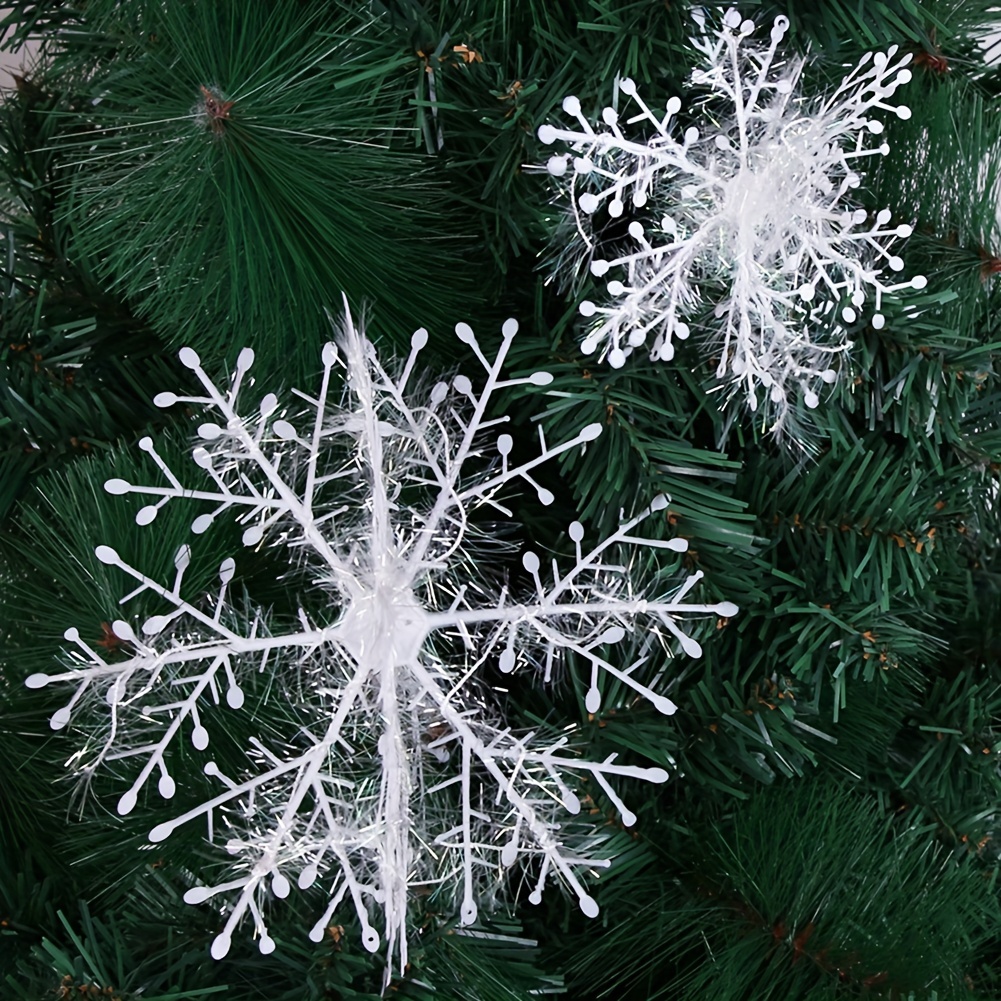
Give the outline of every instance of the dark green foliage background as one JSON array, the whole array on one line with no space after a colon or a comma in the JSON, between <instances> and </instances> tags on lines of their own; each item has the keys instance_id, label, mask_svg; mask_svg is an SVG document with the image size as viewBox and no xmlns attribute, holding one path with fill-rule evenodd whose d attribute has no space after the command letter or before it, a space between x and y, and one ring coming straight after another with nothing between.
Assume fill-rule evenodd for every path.
<instances>
[{"instance_id":1,"label":"dark green foliage background","mask_svg":"<svg viewBox=\"0 0 1001 1001\"><path fill-rule=\"evenodd\" d=\"M49 735L50 694L23 688L23 678L52 664L69 624L96 638L115 611L122 583L92 556L94 544L111 542L154 576L188 537L189 512L165 512L153 533L135 528L132 505L100 489L106 476L147 475L135 441L149 431L180 457L195 414L150 405L156 391L186 387L175 349L189 343L220 373L251 342L261 378L310 391L329 310L369 307L369 332L387 353L424 325L432 336L427 362L447 370L459 360L451 324L467 319L488 343L506 315L522 321L511 368L554 372L553 386L505 401L530 437L538 414L551 440L600 420L602 438L546 474L559 499L553 510L519 500L522 538L554 540L577 514L596 533L664 491L672 500L658 531L690 539L683 569L705 571L700 594L739 603L737 618L699 624L704 658L661 661L678 713L668 720L611 686L598 719L583 712L583 684L570 669L558 688L516 687L505 706L516 725L579 723L594 752L667 765L675 777L655 794L638 784L624 792L640 820L630 831L597 791L587 805L616 864L595 881L601 916L588 922L554 889L536 909L517 899L484 922L484 938L458 935L453 915L427 902L408 977L390 986L395 998L521 999L557 990L574 999L761 1001L867 998L984 1001L1001 996L998 866L1001 799L1001 423L998 184L1001 167L1001 78L980 40L1001 22L990 0L796 0L739 7L760 25L786 13L789 49L809 54L803 87L821 93L866 51L897 45L914 55L910 121L887 121L891 151L866 178L862 204L913 224L904 273L928 275L926 291L888 304L885 328L856 327L851 366L816 413L801 415L804 449L789 452L745 420L727 428L709 392L712 366L694 342L666 366L635 357L616 372L579 354L576 305L591 279L551 278L564 207L552 199L535 133L573 92L588 112L608 101L616 74L633 76L651 101L687 92L692 6L680 0L13 0L2 30L6 48L40 38L43 54L0 105L0 762L0 980L10 997L110 996L178 1001L220 993L245 999L377 998L383 972L350 926L315 946L305 938L314 902L296 893L272 914L273 956L238 938L225 962L207 957L218 915L180 902L184 890L215 861L198 832L185 830L154 852L144 842L156 803L123 822L114 812L121 778L96 779L81 817L62 768L81 734ZM251 602L291 615L298 599L275 551L240 557L240 580ZM234 544L234 528L217 525L199 547L188 583L195 595ZM235 718L217 750L237 761L251 725ZM280 728L288 708L271 699L253 729ZM655 562L636 570L645 580L672 581L678 570ZM214 120L201 88L232 107Z\"/></svg>"}]
</instances>

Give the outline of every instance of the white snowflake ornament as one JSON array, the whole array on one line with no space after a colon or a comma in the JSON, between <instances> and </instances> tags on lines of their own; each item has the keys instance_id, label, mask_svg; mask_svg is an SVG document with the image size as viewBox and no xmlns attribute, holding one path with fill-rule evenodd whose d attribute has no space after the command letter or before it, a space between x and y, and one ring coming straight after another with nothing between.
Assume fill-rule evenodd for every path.
<instances>
[{"instance_id":1,"label":"white snowflake ornament","mask_svg":"<svg viewBox=\"0 0 1001 1001\"><path fill-rule=\"evenodd\" d=\"M663 633L691 657L702 651L678 624L681 615L734 615L735 605L686 600L702 573L691 574L674 594L642 595L630 582L627 563L641 547L685 552L685 540L662 541L636 534L641 522L667 505L663 497L596 544L585 545L582 525L568 526L576 557L565 568L529 549L522 555L527 587L511 586L476 567L474 511L486 507L496 518L511 519L502 493L528 483L546 505L555 498L533 478L538 465L596 439L602 427L590 424L568 441L549 445L540 428L538 446L515 456L512 436L497 432L508 418L486 416L496 390L520 384L546 385L549 374L504 380L500 371L518 325L509 319L496 360L488 361L467 324L455 331L481 362L486 377L478 390L464 374L429 387L415 376L426 331L414 333L410 355L398 375L389 374L348 316L339 342L324 347L322 384L316 397L299 393L307 412L293 423L270 392L250 408L238 409L254 356L241 351L231 385L219 389L189 348L180 357L205 389L202 397L157 396L161 407L183 402L215 413L198 428L195 485L169 467L148 437L139 443L161 470L165 486L140 486L115 478L105 484L109 493L148 495L135 520L146 525L171 501L200 501L211 507L192 521L195 535L225 514L242 521L244 545L285 547L312 579L295 623L280 622L230 601L236 561L222 562L217 590L199 600L181 594L192 550L181 546L174 581L159 583L105 545L95 555L137 582L121 603L144 591L160 596L164 610L141 623L118 619L112 629L125 647L117 656L96 650L73 628L65 636L75 648L64 672L29 677L27 686L68 685L74 694L50 721L57 730L83 711L105 713L104 735L75 756L84 778L105 762L129 760L136 772L117 809L127 815L153 781L166 802L176 793L172 746L185 738L201 753L211 748L209 728L217 714L252 711L245 690L258 672L308 720L280 740L252 737L243 773L229 776L211 759L203 767L219 792L157 824L148 835L156 843L198 818L233 857L227 879L187 891L190 904L221 897L231 906L210 952L225 957L238 924L249 914L264 954L276 948L265 919L271 900L319 885L324 899L310 935L317 942L340 907L355 910L366 949L387 948L387 972L407 966L408 906L413 891L445 890L457 899L461 924L471 925L503 872L520 859L536 862L535 903L550 875L570 886L588 916L598 911L582 880L582 870L609 864L567 819L582 810L574 785L583 776L604 792L627 826L636 819L614 789L621 777L664 783L667 770L579 757L568 737L515 731L500 718L496 695L479 678L486 670L549 677L567 653L589 669L587 709L600 709L602 677L613 678L665 715L676 709L643 669L653 652L648 639ZM616 644L640 628L647 640L630 664L615 658ZM343 404L331 399L334 369L345 371Z\"/></svg>"},{"instance_id":2,"label":"white snowflake ornament","mask_svg":"<svg viewBox=\"0 0 1001 1001\"><path fill-rule=\"evenodd\" d=\"M692 323L711 312L723 327L709 349L719 357L716 379L756 411L762 405L774 430L780 430L794 394L816 408L823 387L836 381L835 357L850 347L842 323L853 323L872 299L872 326L882 327L881 300L885 294L927 285L923 276L897 283L883 274L903 270L903 260L889 250L895 239L911 235L909 224L890 225L891 213L884 209L873 219L851 199L867 157L889 153L889 144L867 145L884 130L874 113L891 112L908 119L909 108L888 103L895 90L910 79L909 54L895 59L896 49L865 56L829 97L815 102L796 95L804 59L780 61L776 52L790 22L776 17L767 47L746 42L756 25L730 9L719 32L703 46L708 68L692 72L691 83L710 92L698 105L705 128L677 126L682 100L672 96L662 113L647 106L632 79L618 79L617 90L635 105L632 114L607 106L597 124L587 121L577 97L567 97L562 106L580 127L541 126L538 134L543 143L567 143L573 152L553 155L547 169L569 192L579 247L594 250L586 221L603 207L611 219L632 216L620 256L590 260L593 276L611 276L604 302L583 301L579 310L589 323L582 350L599 353L618 368L634 349L649 343L652 359L671 360L677 339L688 339Z\"/></svg>"}]
</instances>

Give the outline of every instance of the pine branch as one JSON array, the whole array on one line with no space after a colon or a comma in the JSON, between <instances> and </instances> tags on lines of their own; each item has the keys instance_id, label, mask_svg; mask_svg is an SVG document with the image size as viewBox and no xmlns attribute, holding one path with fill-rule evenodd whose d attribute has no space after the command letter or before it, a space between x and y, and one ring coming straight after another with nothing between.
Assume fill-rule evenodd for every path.
<instances>
[{"instance_id":1,"label":"pine branch","mask_svg":"<svg viewBox=\"0 0 1001 1001\"><path fill-rule=\"evenodd\" d=\"M150 403L157 380L168 376L175 368L159 357L159 343L145 326L134 319L120 302L106 295L87 268L70 262L64 254L65 232L56 219L57 209L53 195L55 166L43 117L56 99L43 89L25 84L0 108L0 142L5 150L0 172L6 193L0 242L0 280L4 289L0 318L3 356L0 365L0 520L5 517L34 475L108 446L117 438L160 417Z\"/></svg>"},{"instance_id":2,"label":"pine branch","mask_svg":"<svg viewBox=\"0 0 1001 1001\"><path fill-rule=\"evenodd\" d=\"M274 366L305 358L292 345L323 342L323 308L343 289L356 299L371 294L368 275L382 275L380 312L388 332L403 328L402 316L419 309L434 329L471 290L471 268L459 266L460 254L469 261L454 203L425 160L406 150L412 130L404 104L420 69L420 58L405 49L381 21L363 11L320 4L266 8L186 3L130 8L112 22L118 52L71 93L99 97L83 115L65 101L52 113L62 174L60 213L70 231L69 254L92 263L107 286L126 298L169 341L181 336L211 352L251 326L258 331L257 351Z\"/></svg>"},{"instance_id":3,"label":"pine branch","mask_svg":"<svg viewBox=\"0 0 1001 1001\"><path fill-rule=\"evenodd\" d=\"M890 827L875 803L836 785L815 781L756 793L739 811L701 830L686 871L670 895L629 902L642 916L646 936L624 940L622 930L612 929L588 952L575 956L570 984L577 997L732 999L750 996L767 1000L794 997L832 998L852 989L884 997L915 997L964 998L977 996L971 977L987 943L1000 927L998 905L976 862L930 848L925 834L904 825ZM823 845L823 864L818 864L817 849Z\"/></svg>"}]
</instances>

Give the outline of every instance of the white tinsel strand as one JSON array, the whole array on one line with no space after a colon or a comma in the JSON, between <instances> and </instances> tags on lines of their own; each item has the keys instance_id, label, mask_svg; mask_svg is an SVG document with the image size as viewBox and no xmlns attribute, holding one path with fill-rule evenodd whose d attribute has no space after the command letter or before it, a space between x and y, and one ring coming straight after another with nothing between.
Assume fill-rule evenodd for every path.
<instances>
[{"instance_id":1,"label":"white tinsel strand","mask_svg":"<svg viewBox=\"0 0 1001 1001\"><path fill-rule=\"evenodd\" d=\"M339 907L350 906L359 918L364 946L374 952L385 941L388 971L406 968L409 899L414 888L445 885L457 898L461 924L469 925L496 891L497 877L521 858L537 861L534 903L550 875L571 887L586 915L598 913L581 877L585 869L606 866L564 822L582 808L573 786L584 775L603 791L628 826L637 820L614 788L621 776L664 783L666 769L590 760L572 753L568 737L515 732L499 718L477 676L487 664L506 674L540 669L546 681L567 653L588 666L587 710L599 711L603 677L615 679L667 716L676 706L644 681L645 648L632 664L605 652L635 632L660 633L693 657L702 651L678 624L681 615L734 615L735 605L686 600L702 574L691 574L674 594L643 596L628 578L631 555L644 548L683 553L688 543L637 535L641 523L668 503L663 496L598 543L587 544L579 522L567 529L576 554L569 568L527 550L521 562L532 584L525 594L471 577L469 513L485 505L509 520L500 493L528 483L546 505L555 498L533 478L535 467L598 437L597 423L554 446L540 433L535 457L515 462L511 435L495 432L508 418L486 416L495 391L519 384L547 385L549 374L506 380L500 372L518 325L507 320L496 360L487 359L466 323L455 332L480 360L485 376L480 390L464 374L430 387L413 386L426 331L418 330L401 374L391 376L348 316L339 344L324 347L321 390L307 401L304 423L289 421L270 392L255 406L237 409L254 359L251 349L241 351L231 385L217 387L190 348L180 354L205 389L202 396L157 395L160 407L182 402L216 412L197 429L202 442L191 452L201 483L187 486L146 437L139 443L161 470L166 486L140 486L115 478L105 484L109 493L149 496L135 520L147 526L170 501L201 500L214 508L191 523L197 535L223 514L239 516L245 546L274 545L307 562L322 601L302 604L329 609L321 622L301 608L294 628L271 622L262 611L246 614L229 599L237 564L229 557L220 565L217 589L197 604L181 596L192 549L182 545L171 582L155 581L103 544L95 555L137 582L121 603L144 591L160 596L165 610L140 623L117 619L112 631L128 648L115 659L89 645L75 628L65 634L75 649L65 672L30 676L27 686L69 685L74 695L50 720L56 730L103 703L106 732L73 762L86 775L111 760L133 762L138 772L117 807L128 815L151 780L166 801L176 794L170 748L184 737L204 753L215 714L245 710L245 679L266 671L285 692L307 691L308 725L293 727L280 750L251 737L245 772L230 776L210 759L203 768L220 792L154 827L148 837L159 843L188 821L204 819L210 841L220 841L233 858L229 879L187 892L190 904L221 896L233 901L211 955L226 956L237 925L249 915L263 953L274 950L264 914L271 900L320 884L326 899L310 935L318 941ZM339 405L329 398L335 366L346 371L345 401Z\"/></svg>"},{"instance_id":2,"label":"white tinsel strand","mask_svg":"<svg viewBox=\"0 0 1001 1001\"><path fill-rule=\"evenodd\" d=\"M583 301L579 311L590 323L581 349L599 353L619 368L633 350L651 341L652 359L673 359L676 339L688 339L692 323L713 313L723 330L706 348L720 359L715 373L720 386L763 414L767 426L780 431L796 394L813 409L824 387L837 381L837 360L850 346L842 323L854 323L871 298L876 329L885 323L880 311L883 295L927 285L921 276L900 283L884 278L884 268L899 273L904 262L889 250L895 239L910 236L910 225L889 226L891 213L883 209L873 220L851 199L867 157L889 153L887 143L868 148L867 139L884 131L874 112L892 112L907 119L910 109L886 102L910 77L908 54L894 60L896 49L865 56L829 97L813 103L795 95L804 60L778 61L776 55L789 19L776 17L767 48L746 43L755 26L730 9L714 39L704 45L709 68L693 72L691 83L711 90L702 105L707 132L689 126L678 138L675 121L683 102L672 96L662 114L648 107L631 79L618 79L617 88L637 109L630 115L605 107L600 123L589 123L576 97L566 97L563 106L580 128L540 127L539 136L544 143L565 142L574 152L554 155L547 164L551 176L566 179L579 247L591 248L587 220L603 205L612 219L636 212L628 227L629 249L611 260L592 259L589 270L598 278L612 273L604 302Z\"/></svg>"}]
</instances>

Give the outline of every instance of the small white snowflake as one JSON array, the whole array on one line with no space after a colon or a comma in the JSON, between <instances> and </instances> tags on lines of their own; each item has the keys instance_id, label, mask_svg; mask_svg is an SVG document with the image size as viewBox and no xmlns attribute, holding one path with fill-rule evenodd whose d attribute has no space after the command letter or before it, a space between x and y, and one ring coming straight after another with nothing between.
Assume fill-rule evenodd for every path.
<instances>
[{"instance_id":1,"label":"small white snowflake","mask_svg":"<svg viewBox=\"0 0 1001 1001\"><path fill-rule=\"evenodd\" d=\"M486 416L495 391L520 384L547 385L549 374L504 380L500 371L518 325L507 320L497 358L489 362L466 323L455 331L481 362L486 379L478 391L467 376L423 387L415 371L428 333L418 330L402 372L391 376L348 316L339 343L324 347L322 384L316 398L303 394L307 431L289 421L271 392L242 416L236 405L254 358L251 349L241 351L230 387L218 389L189 348L180 357L204 387L205 396L157 395L156 404L204 406L219 416L200 425L193 458L207 484L188 488L146 437L139 444L160 468L166 486L137 486L116 477L105 484L111 494L139 493L153 498L135 517L144 526L172 499L198 500L213 506L191 524L197 535L225 512L244 523L243 544L285 546L311 572L313 591L291 626L229 600L236 562L222 562L217 591L197 603L180 593L192 552L186 544L176 553L176 579L160 584L104 545L95 554L138 582L122 603L145 591L160 595L166 608L141 623L112 623L123 648L116 657L92 648L74 627L65 636L76 647L64 672L29 677L29 688L59 683L76 689L50 723L59 730L87 703L106 714L106 729L73 762L86 778L105 761L142 762L117 810L128 815L152 778L165 800L176 794L168 750L183 732L199 752L208 749L211 716L245 707L247 678L267 671L281 697L308 714L308 724L284 735L282 744L251 738L246 773L230 777L212 760L203 767L220 792L154 827L148 837L157 843L191 820L205 818L210 841L220 837L234 858L230 878L186 893L192 904L223 894L235 898L211 954L224 957L237 924L249 912L263 953L275 949L265 921L264 901L321 883L327 900L310 935L318 941L344 899L350 898L370 951L385 937L388 970L407 966L408 899L414 888L442 888L457 898L461 923L470 925L498 876L521 856L538 861L535 903L549 875L568 883L588 916L598 912L580 877L583 869L608 864L560 819L581 811L574 778L589 777L630 825L636 820L613 788L620 776L664 783L667 770L578 757L563 737L517 732L500 720L490 690L476 678L490 665L505 674L538 671L546 680L568 652L590 667L586 709L598 712L604 675L628 687L662 714L676 708L643 667L656 654L665 668L672 658L649 640L672 636L690 657L702 651L677 623L681 614L733 616L735 605L686 601L701 572L691 574L674 594L646 597L633 591L626 565L641 546L684 553L687 542L637 536L639 523L667 505L663 497L590 548L577 521L568 527L577 555L568 568L525 551L526 592L476 571L471 515L479 507L510 520L501 492L527 482L545 505L555 498L532 477L539 464L596 439L602 428L594 423L558 446L547 443L540 427L538 448L515 454L512 436L495 430L509 418ZM646 635L631 663L619 663L605 651L639 628ZM345 370L344 404L328 401L337 366Z\"/></svg>"},{"instance_id":2,"label":"small white snowflake","mask_svg":"<svg viewBox=\"0 0 1001 1001\"><path fill-rule=\"evenodd\" d=\"M894 238L910 236L910 225L889 226L891 212L883 209L872 222L851 200L864 158L889 152L887 143L868 149L866 140L884 130L872 112L889 111L907 119L910 109L886 103L896 88L910 80L909 55L894 60L896 49L865 56L828 98L813 103L795 95L804 60L776 61L777 48L790 22L776 17L767 49L744 42L756 26L730 9L714 39L703 45L709 69L693 71L691 84L710 89L701 107L706 133L692 125L676 136L681 100L672 96L663 115L646 106L632 79L618 79L617 91L631 99L638 112L625 118L613 107L604 108L601 124L591 127L576 97L566 97L562 108L579 122L580 129L543 125L538 132L543 143L566 142L575 153L552 156L547 168L554 177L566 177L581 247L594 247L584 222L604 205L611 219L622 217L627 205L643 214L628 224L629 248L614 260L592 259L589 270L598 278L614 272L604 304L583 301L579 312L591 322L581 348L588 354L599 350L615 368L652 337L651 358L671 360L675 341L690 336L690 322L710 311L723 322L721 339L710 347L720 358L715 377L757 411L761 391L775 431L781 428L793 393L799 392L809 408L818 406L821 387L837 380L833 357L850 347L841 322L854 323L871 292L875 297L874 327L882 327L881 300L884 294L927 285L923 276L895 284L883 281L883 267L900 272L904 262L889 250Z\"/></svg>"}]
</instances>

